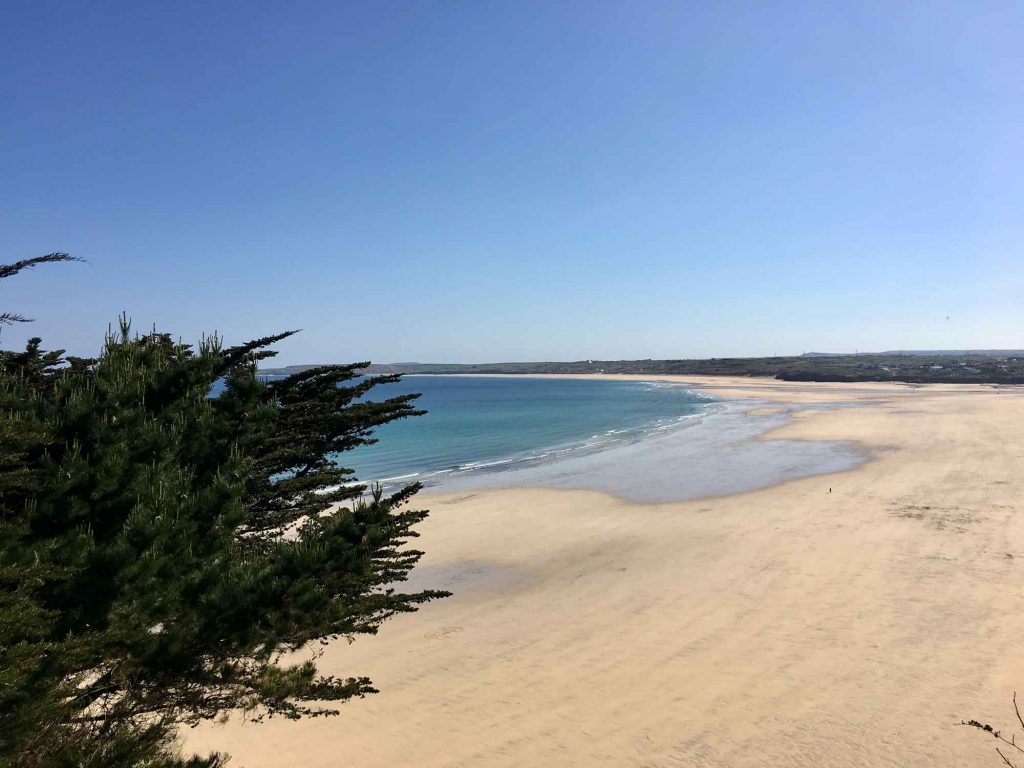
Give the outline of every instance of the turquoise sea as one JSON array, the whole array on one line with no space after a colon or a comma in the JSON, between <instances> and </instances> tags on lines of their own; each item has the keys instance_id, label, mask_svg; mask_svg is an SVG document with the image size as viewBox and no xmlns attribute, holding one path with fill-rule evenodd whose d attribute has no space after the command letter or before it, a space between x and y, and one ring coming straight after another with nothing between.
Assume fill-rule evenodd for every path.
<instances>
[{"instance_id":1,"label":"turquoise sea","mask_svg":"<svg viewBox=\"0 0 1024 768\"><path fill-rule=\"evenodd\" d=\"M339 464L355 469L362 482L379 481L389 486L416 481L431 485L475 475L517 470L601 451L670 431L703 414L711 405L712 399L675 385L629 381L477 377L409 376L398 383L376 387L368 397L375 400L411 392L422 393L418 403L428 414L386 425L376 432L379 442L338 456Z\"/></svg>"},{"instance_id":2,"label":"turquoise sea","mask_svg":"<svg viewBox=\"0 0 1024 768\"><path fill-rule=\"evenodd\" d=\"M709 397L676 384L634 381L511 377L407 376L398 383L376 387L366 398L376 400L413 392L422 394L417 404L428 413L386 425L375 432L379 442L332 457L341 465L355 470L359 483L380 482L388 492L415 481L435 491L468 491L491 488L525 487L598 490L639 502L676 501L749 491L797 478L843 471L859 465L867 458L852 444L839 441L765 440L757 438L788 423L793 410L846 407L842 404L790 406L765 411L763 401L752 399L726 400Z\"/></svg>"}]
</instances>

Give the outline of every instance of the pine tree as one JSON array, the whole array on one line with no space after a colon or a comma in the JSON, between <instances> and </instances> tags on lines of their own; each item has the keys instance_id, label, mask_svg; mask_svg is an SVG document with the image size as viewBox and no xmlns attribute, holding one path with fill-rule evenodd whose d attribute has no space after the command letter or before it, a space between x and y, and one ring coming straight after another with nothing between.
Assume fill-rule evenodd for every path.
<instances>
[{"instance_id":1,"label":"pine tree","mask_svg":"<svg viewBox=\"0 0 1024 768\"><path fill-rule=\"evenodd\" d=\"M437 591L403 592L399 588L422 554L408 545L426 512L407 508L415 483L390 496L368 489L335 462L339 454L372 441L375 427L420 413L411 394L370 402L365 395L396 376L360 377L367 363L318 367L279 381L264 381L256 367L289 332L226 349L214 336L192 348L156 331L136 337L124 318L95 361L71 358L31 340L24 352L0 352L0 757L12 765L180 765L167 751L174 728L241 707L255 719L274 714L292 718L336 713L340 702L375 691L366 677L340 679L318 674L314 660L286 665L281 656L335 638L375 633L384 620L445 594ZM219 764L216 755L192 766Z\"/></svg>"}]
</instances>

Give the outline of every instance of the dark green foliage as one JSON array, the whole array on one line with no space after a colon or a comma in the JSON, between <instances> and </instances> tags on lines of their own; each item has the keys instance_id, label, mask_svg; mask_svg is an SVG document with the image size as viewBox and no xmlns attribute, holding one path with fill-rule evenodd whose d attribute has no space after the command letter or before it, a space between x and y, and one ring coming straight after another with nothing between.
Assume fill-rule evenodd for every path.
<instances>
[{"instance_id":1,"label":"dark green foliage","mask_svg":"<svg viewBox=\"0 0 1024 768\"><path fill-rule=\"evenodd\" d=\"M386 498L355 483L352 473L335 465L331 456L367 442L378 425L416 414L412 395L368 403L361 396L395 376L359 378L363 364L321 367L272 383L257 378L257 365L287 333L225 350L217 338L206 339L194 349L157 332L133 338L125 321L96 360L65 359L60 352L43 352L34 338L24 352L0 354L0 766L216 765L218 760L178 762L167 752L175 723L194 723L238 707L254 718L277 714L292 718L333 713L337 703L375 691L367 678L338 679L319 675L313 660L283 661L282 656L332 638L374 633L385 619L444 594L397 590L422 553L407 547L425 513L405 507L418 485ZM209 396L217 381L224 385L218 396Z\"/></svg>"}]
</instances>

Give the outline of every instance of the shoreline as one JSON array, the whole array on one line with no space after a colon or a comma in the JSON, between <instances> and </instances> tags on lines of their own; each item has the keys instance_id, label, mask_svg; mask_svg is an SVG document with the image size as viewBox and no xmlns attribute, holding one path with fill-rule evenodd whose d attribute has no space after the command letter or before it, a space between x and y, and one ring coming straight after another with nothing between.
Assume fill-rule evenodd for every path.
<instances>
[{"instance_id":1,"label":"shoreline","mask_svg":"<svg viewBox=\"0 0 1024 768\"><path fill-rule=\"evenodd\" d=\"M789 407L772 409L760 397L751 398L749 393L717 392L714 387L721 384L750 384L751 378L711 381L701 378L666 375L570 374L449 374L460 379L527 379L631 382L680 388L710 401L703 412L684 417L665 427L637 432L621 441L613 441L592 450L579 450L585 446L549 446L523 456L512 454L479 467L471 465L424 474L424 494L434 495L475 490L530 488L594 490L641 503L666 503L731 495L774 486L799 478L848 471L872 458L866 447L849 442L802 440L775 436L799 411L819 407L845 407L843 400L819 404L786 401ZM434 374L409 374L412 378L438 376ZM716 472L718 477L713 482L707 478ZM676 468L689 467L685 474ZM776 380L754 379L758 383Z\"/></svg>"},{"instance_id":2,"label":"shoreline","mask_svg":"<svg viewBox=\"0 0 1024 768\"><path fill-rule=\"evenodd\" d=\"M647 432L629 442L609 445L590 452L562 455L549 460L488 471L447 476L435 484L425 486L424 492L433 495L486 490L509 490L523 488L597 491L637 503L660 504L715 498L769 488L795 480L850 471L871 458L869 450L845 441L803 440L774 436L791 422L795 413L823 406L810 404L798 405L772 413L752 413L764 406L760 399L717 398L705 412L675 424L661 433ZM825 406L844 407L843 402Z\"/></svg>"},{"instance_id":3,"label":"shoreline","mask_svg":"<svg viewBox=\"0 0 1024 768\"><path fill-rule=\"evenodd\" d=\"M849 402L856 407L795 409L765 440L850 441L872 452L872 459L847 472L796 479L755 491L677 502L637 503L594 491L523 488L422 494L413 503L432 510L415 545L427 553L414 574L417 586L449 587L455 595L387 623L377 637L328 644L319 663L324 674L370 676L382 693L344 705L340 718L244 724L236 718L183 732L187 749L225 750L236 768L333 768L355 762L368 768L484 766L706 766L713 768L843 765L922 768L935 765L991 766L991 740L957 725L968 717L1008 727L1015 721L1009 695L1024 684L1019 648L1024 618L1002 608L1024 594L1024 519L1016 505L1024 496L1024 405L1019 392L968 385L817 384L714 379L709 392L760 399L767 408ZM690 387L707 378L678 377Z\"/></svg>"},{"instance_id":4,"label":"shoreline","mask_svg":"<svg viewBox=\"0 0 1024 768\"><path fill-rule=\"evenodd\" d=\"M775 393L775 397L763 395L764 399L775 399L779 402L795 402L824 397L831 391L842 390L871 393L915 391L957 393L1002 393L1024 395L1024 384L986 383L907 382L897 381L830 382L792 381L766 376L691 375L679 374L610 374L606 373L582 374L557 374L461 373L453 374L409 373L400 375L404 378L420 377L568 379L680 383L712 395L715 390L737 392L755 388L760 392Z\"/></svg>"},{"instance_id":5,"label":"shoreline","mask_svg":"<svg viewBox=\"0 0 1024 768\"><path fill-rule=\"evenodd\" d=\"M654 382L584 382L586 386L565 386L582 382L535 382L541 386L522 386L531 382L518 382L513 386L467 377L460 381L470 382L466 413L458 413L457 401L463 385L442 386L437 382L406 382L405 390L423 392L425 409L439 408L432 429L395 433L398 460L387 461L388 451L373 457L371 451L346 457L366 484L378 483L395 490L404 482L420 481L428 492L443 492L447 489L510 484L517 486L531 485L520 477L532 477L565 460L601 456L608 450L617 451L696 426L728 405L720 398L705 396L688 387ZM375 465L381 456L386 457L383 466ZM496 400L488 407L490 397Z\"/></svg>"}]
</instances>

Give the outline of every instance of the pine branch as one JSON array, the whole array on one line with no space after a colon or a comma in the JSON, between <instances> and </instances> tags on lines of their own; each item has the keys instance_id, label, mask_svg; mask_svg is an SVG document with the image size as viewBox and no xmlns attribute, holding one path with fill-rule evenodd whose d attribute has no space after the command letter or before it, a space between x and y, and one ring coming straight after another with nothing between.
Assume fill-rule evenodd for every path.
<instances>
[{"instance_id":1,"label":"pine branch","mask_svg":"<svg viewBox=\"0 0 1024 768\"><path fill-rule=\"evenodd\" d=\"M83 262L86 260L76 257L74 257L67 253L56 252L49 254L18 261L11 264L0 264L0 279L10 277L25 269L33 268L41 264L60 262Z\"/></svg>"},{"instance_id":2,"label":"pine branch","mask_svg":"<svg viewBox=\"0 0 1024 768\"><path fill-rule=\"evenodd\" d=\"M0 685L0 711L14 711L27 723L45 719L62 739L106 739L145 725L157 738L175 722L195 723L236 707L259 716L307 717L331 713L316 702L338 702L375 692L369 679L318 677L315 666L279 669L274 662L281 654L334 638L373 635L386 620L448 594L440 591L398 591L423 554L409 546L427 512L402 508L421 487L415 483L387 497L377 487L366 497L352 470L336 465L336 455L374 441L378 426L421 413L412 394L368 402L372 387L397 381L398 376L362 377L366 363L320 367L272 383L260 379L256 366L288 332L227 349L215 335L192 347L156 331L132 337L125 319L96 360L66 359L31 339L24 352L0 354L0 399L9 417L0 427L0 669L12 670L10 694ZM211 386L222 377L226 387L210 398Z\"/></svg>"},{"instance_id":3,"label":"pine branch","mask_svg":"<svg viewBox=\"0 0 1024 768\"><path fill-rule=\"evenodd\" d=\"M83 259L71 256L67 253L58 253L60 252L18 261L11 264L0 264L0 279L8 278L23 270L32 268L45 263L84 261ZM31 319L15 312L1 312L0 317L0 326L20 323L31 322Z\"/></svg>"}]
</instances>

